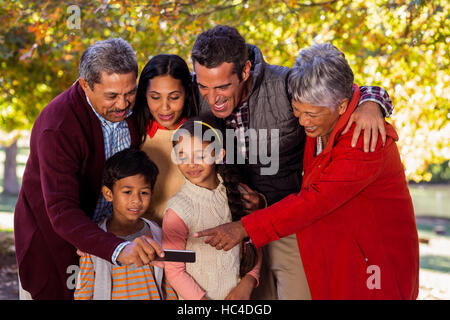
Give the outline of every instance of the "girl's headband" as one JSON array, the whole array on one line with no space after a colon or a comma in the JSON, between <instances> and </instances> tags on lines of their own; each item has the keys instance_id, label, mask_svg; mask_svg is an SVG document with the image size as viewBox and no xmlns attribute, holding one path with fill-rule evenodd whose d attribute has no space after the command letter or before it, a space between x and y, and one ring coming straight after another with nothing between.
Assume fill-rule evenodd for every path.
<instances>
[{"instance_id":1,"label":"girl's headband","mask_svg":"<svg viewBox=\"0 0 450 320\"><path fill-rule=\"evenodd\" d=\"M220 136L217 131L217 130L207 123L203 122L204 121L200 121L196 120L198 121L194 121L194 123L198 123L206 126L212 130L217 137L219 141L219 143L222 143L221 140Z\"/></svg>"},{"instance_id":2,"label":"girl's headband","mask_svg":"<svg viewBox=\"0 0 450 320\"><path fill-rule=\"evenodd\" d=\"M212 130L218 139L218 140L221 145L222 142L219 133L218 134L217 130L207 123L203 122L204 121L195 120L194 123L198 123L202 125L204 125ZM174 136L178 130L182 128L182 125L175 130L175 131L173 135Z\"/></svg>"}]
</instances>

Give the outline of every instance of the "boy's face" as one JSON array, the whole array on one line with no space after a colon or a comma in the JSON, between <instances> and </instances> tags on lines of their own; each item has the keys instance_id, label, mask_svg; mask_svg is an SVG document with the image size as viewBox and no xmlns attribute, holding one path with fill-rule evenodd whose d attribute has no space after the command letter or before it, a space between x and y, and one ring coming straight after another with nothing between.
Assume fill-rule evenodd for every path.
<instances>
[{"instance_id":1,"label":"boy's face","mask_svg":"<svg viewBox=\"0 0 450 320\"><path fill-rule=\"evenodd\" d=\"M123 220L124 221L136 220L146 212L149 206L151 197L151 188L150 183L146 182L144 176L139 174L139 175L130 176L116 181L112 191L104 185L102 191L107 201L113 202L113 211L114 218Z\"/></svg>"}]
</instances>

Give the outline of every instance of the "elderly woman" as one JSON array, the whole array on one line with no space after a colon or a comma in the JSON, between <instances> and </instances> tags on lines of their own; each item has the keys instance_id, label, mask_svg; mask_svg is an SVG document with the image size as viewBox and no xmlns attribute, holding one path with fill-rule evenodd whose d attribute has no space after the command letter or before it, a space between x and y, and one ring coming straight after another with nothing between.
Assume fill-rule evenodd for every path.
<instances>
[{"instance_id":1,"label":"elderly woman","mask_svg":"<svg viewBox=\"0 0 450 320\"><path fill-rule=\"evenodd\" d=\"M294 114L305 129L307 136L304 158L303 186L300 193L293 194L265 209L258 210L238 221L200 232L196 236L209 236L204 240L218 249L228 250L249 235L255 245L259 247L296 232L301 256L312 299L417 299L419 265L418 238L413 207L396 143L398 137L393 127L386 122L387 141L383 147L380 138L374 153L364 153L362 138L353 149L351 143L354 126L342 134L360 96L359 88L353 82L354 76L342 52L330 44L319 44L300 52L289 79L289 89L292 95Z\"/></svg>"}]
</instances>

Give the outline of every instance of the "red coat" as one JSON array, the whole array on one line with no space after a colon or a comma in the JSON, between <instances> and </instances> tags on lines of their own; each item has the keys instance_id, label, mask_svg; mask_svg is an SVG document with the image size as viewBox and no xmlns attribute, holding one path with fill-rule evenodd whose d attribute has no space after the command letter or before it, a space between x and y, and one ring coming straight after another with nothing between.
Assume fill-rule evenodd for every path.
<instances>
[{"instance_id":1,"label":"red coat","mask_svg":"<svg viewBox=\"0 0 450 320\"><path fill-rule=\"evenodd\" d=\"M419 256L417 231L415 222L413 206L396 143L398 137L393 127L386 123L387 139L384 148L379 137L376 151L367 153L363 152L363 139L362 134L355 149L350 146L354 128L344 135L340 135L344 128L359 99L359 89L355 86L355 93L346 111L339 119L323 151L319 156L315 156L316 139L307 138L304 157L304 175L302 189L299 193L293 194L265 209L256 211L241 220L255 245L261 247L269 242L296 232L300 251L312 298L317 299L416 299L418 294Z\"/></svg>"},{"instance_id":2,"label":"red coat","mask_svg":"<svg viewBox=\"0 0 450 320\"><path fill-rule=\"evenodd\" d=\"M15 209L14 224L16 255L22 287L31 293L33 299L73 299L73 291L68 288L66 282L74 272L66 269L71 265L79 265L75 247L110 261L115 249L123 240L110 233L104 232L91 220L100 193L102 173L105 160L103 135L100 122L90 106L78 81L73 86L58 96L44 108L36 120L31 134L30 145L30 153L22 180L22 186ZM139 141L133 114L127 120L130 132L132 147L138 147Z\"/></svg>"}]
</instances>

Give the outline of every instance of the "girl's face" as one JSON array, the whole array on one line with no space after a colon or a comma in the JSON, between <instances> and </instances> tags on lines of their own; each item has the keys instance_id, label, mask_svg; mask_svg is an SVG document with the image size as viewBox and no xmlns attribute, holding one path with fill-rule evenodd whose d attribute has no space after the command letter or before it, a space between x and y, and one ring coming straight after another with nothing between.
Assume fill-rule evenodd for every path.
<instances>
[{"instance_id":1,"label":"girl's face","mask_svg":"<svg viewBox=\"0 0 450 320\"><path fill-rule=\"evenodd\" d=\"M205 142L197 137L181 137L179 143L175 146L174 150L178 163L178 167L182 174L192 183L201 187L207 188L211 190L215 189L219 183L216 172L215 165L216 158L214 149L210 142ZM224 156L224 150L221 148L222 156Z\"/></svg>"},{"instance_id":2,"label":"girl's face","mask_svg":"<svg viewBox=\"0 0 450 320\"><path fill-rule=\"evenodd\" d=\"M148 183L143 175L139 174L138 175L130 176L116 181L113 186L113 190L111 190L104 185L102 191L105 199L113 203L114 219L131 222L131 221L135 221L146 212L149 206L151 197L151 185Z\"/></svg>"},{"instance_id":3,"label":"girl's face","mask_svg":"<svg viewBox=\"0 0 450 320\"><path fill-rule=\"evenodd\" d=\"M169 75L164 75L162 76L157 76L149 80L149 84L147 89L146 96L148 106L153 117L159 124L168 129L175 129L179 122L182 114L185 100L185 91L183 86L181 80L176 79Z\"/></svg>"}]
</instances>

